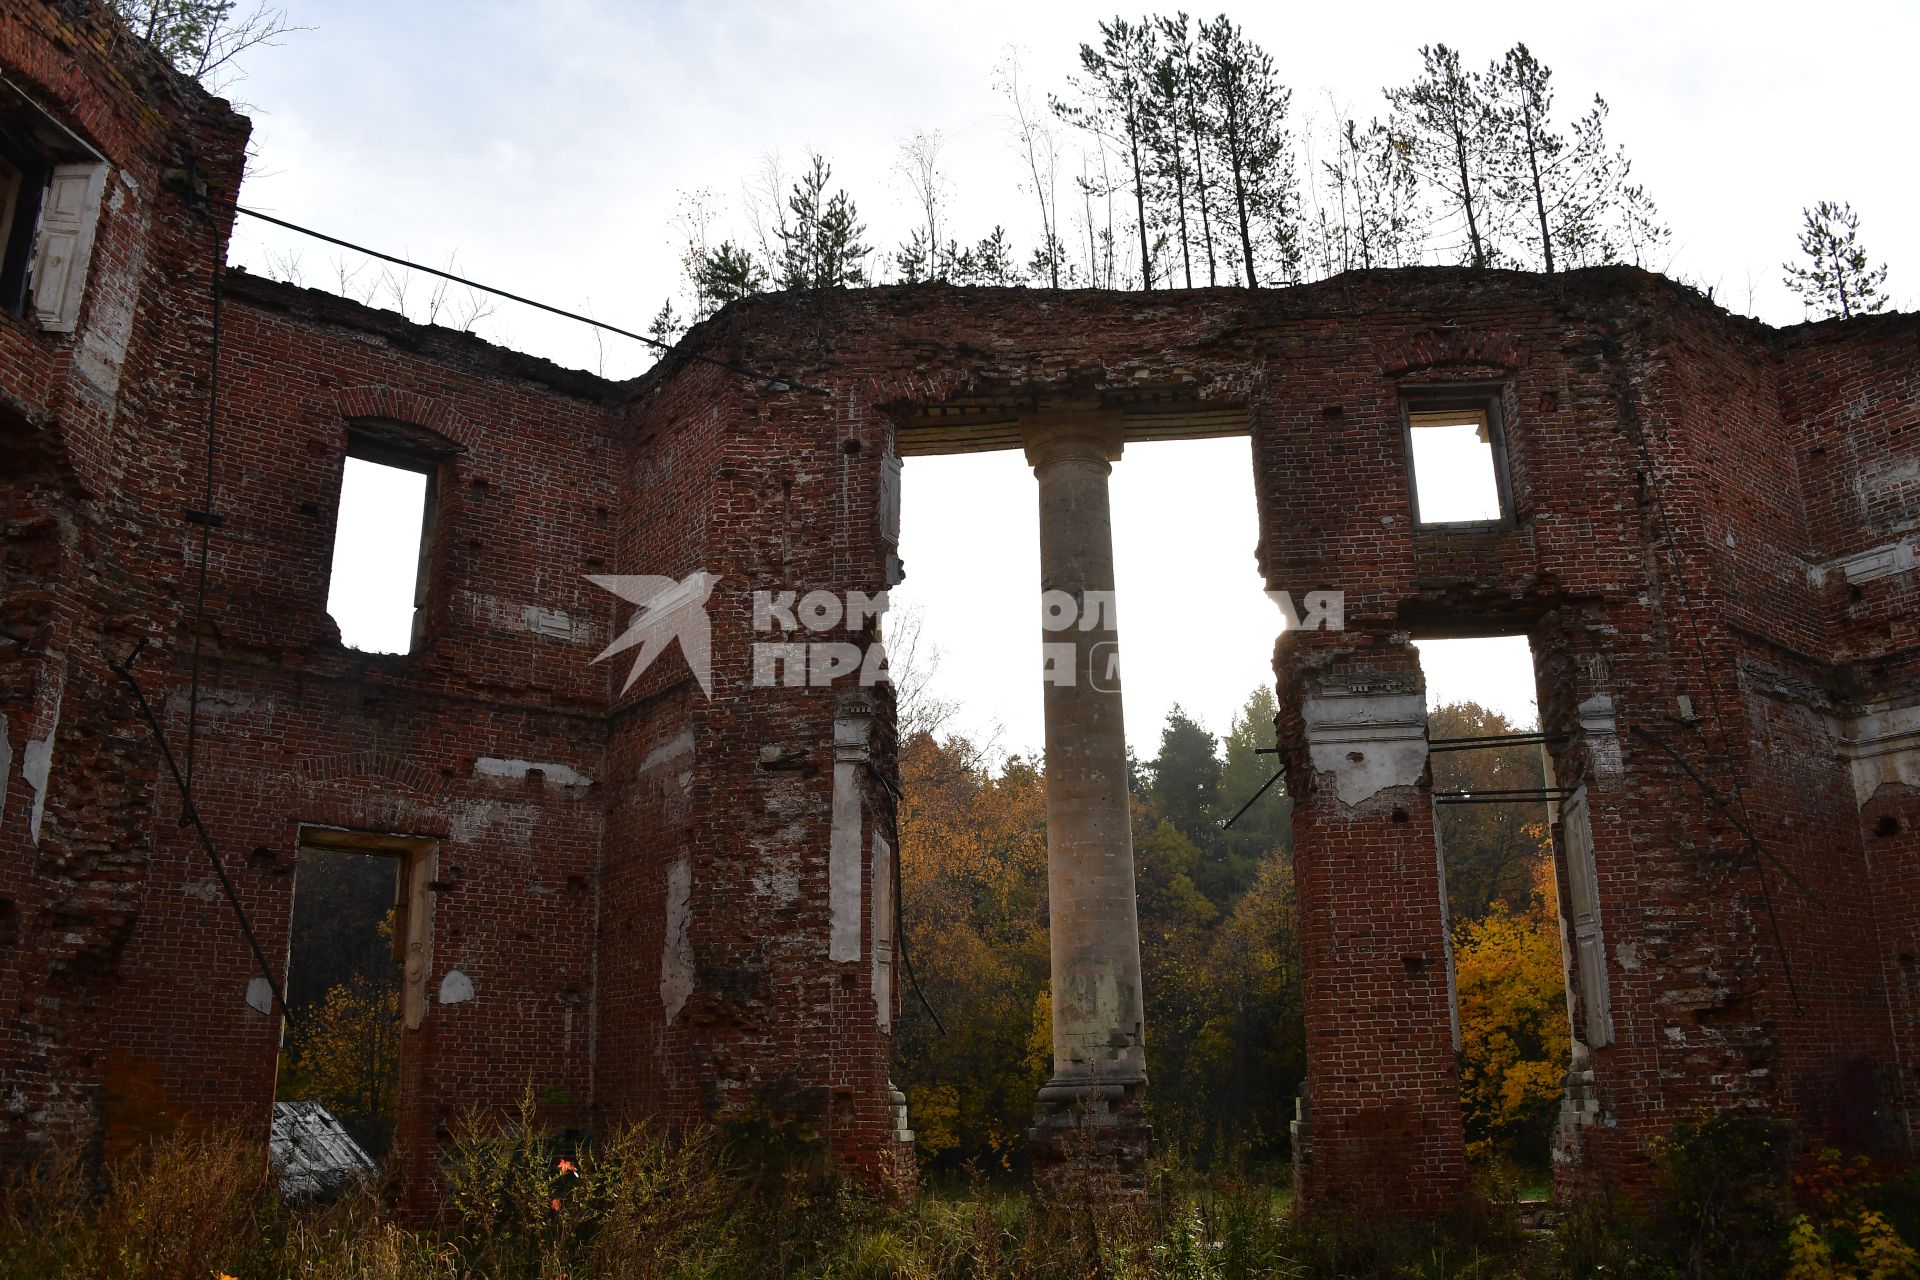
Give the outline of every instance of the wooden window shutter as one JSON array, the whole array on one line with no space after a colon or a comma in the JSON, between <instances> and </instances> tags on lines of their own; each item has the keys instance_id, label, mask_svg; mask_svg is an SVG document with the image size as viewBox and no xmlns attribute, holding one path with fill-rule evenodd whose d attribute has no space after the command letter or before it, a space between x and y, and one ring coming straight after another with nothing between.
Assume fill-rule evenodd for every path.
<instances>
[{"instance_id":1,"label":"wooden window shutter","mask_svg":"<svg viewBox=\"0 0 1920 1280\"><path fill-rule=\"evenodd\" d=\"M1584 1040L1590 1048L1602 1048L1613 1043L1613 1034L1605 950L1600 918L1597 872L1586 790L1582 786L1562 805L1561 820L1570 901L1566 913L1573 942L1575 979L1583 1017Z\"/></svg>"},{"instance_id":2,"label":"wooden window shutter","mask_svg":"<svg viewBox=\"0 0 1920 1280\"><path fill-rule=\"evenodd\" d=\"M35 319L46 331L73 332L77 327L106 171L105 164L60 164L54 167L40 215L40 224L31 271L31 301Z\"/></svg>"}]
</instances>

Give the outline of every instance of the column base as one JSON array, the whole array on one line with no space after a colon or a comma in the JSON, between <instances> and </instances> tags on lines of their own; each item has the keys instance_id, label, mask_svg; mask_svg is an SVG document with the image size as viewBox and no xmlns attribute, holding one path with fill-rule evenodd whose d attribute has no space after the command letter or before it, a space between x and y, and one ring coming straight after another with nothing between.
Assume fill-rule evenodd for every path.
<instances>
[{"instance_id":1,"label":"column base","mask_svg":"<svg viewBox=\"0 0 1920 1280\"><path fill-rule=\"evenodd\" d=\"M1149 1190L1148 1162L1152 1149L1152 1128L1145 1115L1145 1080L1123 1083L1053 1082L1039 1090L1034 1125L1028 1133L1036 1192L1045 1201L1103 1203L1145 1201Z\"/></svg>"}]
</instances>

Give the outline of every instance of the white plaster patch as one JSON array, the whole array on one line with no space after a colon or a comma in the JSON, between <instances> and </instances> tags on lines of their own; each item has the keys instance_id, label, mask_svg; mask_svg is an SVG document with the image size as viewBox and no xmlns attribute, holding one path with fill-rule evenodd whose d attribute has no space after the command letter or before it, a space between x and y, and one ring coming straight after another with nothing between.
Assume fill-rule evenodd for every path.
<instances>
[{"instance_id":1,"label":"white plaster patch","mask_svg":"<svg viewBox=\"0 0 1920 1280\"><path fill-rule=\"evenodd\" d=\"M273 1013L274 1001L272 985L264 976L256 976L249 981L245 995L245 1003L257 1013L263 1016L269 1016Z\"/></svg>"},{"instance_id":2,"label":"white plaster patch","mask_svg":"<svg viewBox=\"0 0 1920 1280\"><path fill-rule=\"evenodd\" d=\"M670 865L667 872L666 917L661 969L661 994L667 1024L672 1024L693 990L693 960L689 933L692 880L692 865L689 857L683 855Z\"/></svg>"},{"instance_id":3,"label":"white plaster patch","mask_svg":"<svg viewBox=\"0 0 1920 1280\"><path fill-rule=\"evenodd\" d=\"M479 757L475 762L473 772L478 777L524 781L531 772L538 771L548 783L566 787L589 787L594 784L591 778L568 765L555 762L538 762L515 758Z\"/></svg>"},{"instance_id":4,"label":"white plaster patch","mask_svg":"<svg viewBox=\"0 0 1920 1280\"><path fill-rule=\"evenodd\" d=\"M509 844L518 847L531 847L534 833L544 814L542 807L534 804L506 804L488 801L469 801L452 806L446 813L450 839L456 843L469 843L494 835Z\"/></svg>"},{"instance_id":5,"label":"white plaster patch","mask_svg":"<svg viewBox=\"0 0 1920 1280\"><path fill-rule=\"evenodd\" d=\"M473 983L469 976L459 969L450 969L443 977L437 996L437 1002L442 1005L452 1005L471 1001L476 997Z\"/></svg>"},{"instance_id":6,"label":"white plaster patch","mask_svg":"<svg viewBox=\"0 0 1920 1280\"><path fill-rule=\"evenodd\" d=\"M671 760L692 752L695 745L693 730L688 727L669 740L652 748L642 760L639 771L643 774Z\"/></svg>"},{"instance_id":7,"label":"white plaster patch","mask_svg":"<svg viewBox=\"0 0 1920 1280\"><path fill-rule=\"evenodd\" d=\"M566 612L477 592L459 592L457 598L463 601L470 617L492 628L509 631L521 631L582 646L601 644L605 635L599 624L588 618L575 617Z\"/></svg>"},{"instance_id":8,"label":"white plaster patch","mask_svg":"<svg viewBox=\"0 0 1920 1280\"><path fill-rule=\"evenodd\" d=\"M1425 701L1422 692L1359 692L1330 690L1305 697L1302 708L1311 758L1316 772L1335 774L1338 799L1349 806L1357 805L1386 788L1417 785L1428 760Z\"/></svg>"},{"instance_id":9,"label":"white plaster patch","mask_svg":"<svg viewBox=\"0 0 1920 1280\"><path fill-rule=\"evenodd\" d=\"M857 961L860 957L862 913L863 796L859 777L869 757L868 739L869 717L861 708L835 718L835 750L828 866L830 922L829 959L834 962Z\"/></svg>"},{"instance_id":10,"label":"white plaster patch","mask_svg":"<svg viewBox=\"0 0 1920 1280\"><path fill-rule=\"evenodd\" d=\"M872 947L871 986L876 1009L876 1025L881 1032L890 1031L893 997L892 969L893 965L895 908L893 894L892 848L876 830L871 842L874 925Z\"/></svg>"},{"instance_id":11,"label":"white plaster patch","mask_svg":"<svg viewBox=\"0 0 1920 1280\"><path fill-rule=\"evenodd\" d=\"M147 233L150 205L141 202L135 206L135 229L123 242L132 246L128 260L118 272L96 267L90 284L86 326L80 333L73 353L73 368L107 406L115 403L134 323L139 284L143 278L149 240ZM106 204L116 214L127 200L120 186L109 186Z\"/></svg>"},{"instance_id":12,"label":"white plaster patch","mask_svg":"<svg viewBox=\"0 0 1920 1280\"><path fill-rule=\"evenodd\" d=\"M1615 946L1615 959L1623 971L1631 973L1640 972L1641 964L1638 952L1638 945L1634 943L1620 943Z\"/></svg>"},{"instance_id":13,"label":"white plaster patch","mask_svg":"<svg viewBox=\"0 0 1920 1280\"><path fill-rule=\"evenodd\" d=\"M48 792L54 745L59 723L60 702L56 699L52 723L44 739L28 741L23 748L21 770L22 777L35 792L29 818L29 832L31 841L37 848L44 808Z\"/></svg>"},{"instance_id":14,"label":"white plaster patch","mask_svg":"<svg viewBox=\"0 0 1920 1280\"><path fill-rule=\"evenodd\" d=\"M198 701L198 714L203 719L223 716L251 718L258 714L263 718L270 718L275 706L273 697L257 698L250 693L212 690L203 690ZM170 713L184 717L189 710L190 696L188 690L182 689L170 694L167 704Z\"/></svg>"},{"instance_id":15,"label":"white plaster patch","mask_svg":"<svg viewBox=\"0 0 1920 1280\"><path fill-rule=\"evenodd\" d=\"M219 901L221 894L218 884L210 881L184 885L181 891L184 896L197 899L208 904L214 904Z\"/></svg>"},{"instance_id":16,"label":"white plaster patch","mask_svg":"<svg viewBox=\"0 0 1920 1280\"><path fill-rule=\"evenodd\" d=\"M573 621L567 612L529 605L522 609L522 619L527 629L534 634L557 639L572 639L574 632Z\"/></svg>"}]
</instances>

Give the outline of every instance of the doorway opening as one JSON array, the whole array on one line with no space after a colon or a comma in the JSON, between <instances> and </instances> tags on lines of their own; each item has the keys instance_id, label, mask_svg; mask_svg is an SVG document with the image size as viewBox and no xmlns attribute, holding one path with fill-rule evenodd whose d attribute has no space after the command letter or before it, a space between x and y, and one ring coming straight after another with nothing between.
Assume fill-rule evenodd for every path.
<instances>
[{"instance_id":1,"label":"doorway opening","mask_svg":"<svg viewBox=\"0 0 1920 1280\"><path fill-rule=\"evenodd\" d=\"M284 1027L275 1099L275 1158L284 1186L307 1196L331 1193L352 1176L373 1171L392 1149L399 1104L404 1031L417 1026L424 1011L425 950L430 936L429 883L432 873L434 843L413 838L308 826L300 832L285 990L291 1022Z\"/></svg>"},{"instance_id":2,"label":"doorway opening","mask_svg":"<svg viewBox=\"0 0 1920 1280\"><path fill-rule=\"evenodd\" d=\"M1443 884L1463 1118L1470 1161L1510 1171L1527 1192L1547 1195L1572 1041L1553 834L1561 803L1539 728L1531 646L1525 636L1416 640L1427 682L1436 833Z\"/></svg>"}]
</instances>

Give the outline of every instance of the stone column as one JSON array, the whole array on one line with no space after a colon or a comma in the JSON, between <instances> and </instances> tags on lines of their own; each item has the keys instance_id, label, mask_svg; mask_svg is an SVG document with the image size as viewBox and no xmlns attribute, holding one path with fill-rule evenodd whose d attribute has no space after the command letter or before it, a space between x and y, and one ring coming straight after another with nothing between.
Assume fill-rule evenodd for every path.
<instances>
[{"instance_id":1,"label":"stone column","mask_svg":"<svg viewBox=\"0 0 1920 1280\"><path fill-rule=\"evenodd\" d=\"M1038 1095L1033 1141L1036 1183L1049 1193L1131 1196L1145 1191L1144 1162L1152 1133L1144 1118L1144 1023L1125 743L1118 663L1108 476L1122 449L1117 417L1093 409L1048 415L1023 428L1026 452L1038 479L1045 667L1045 729L1054 1075Z\"/></svg>"}]
</instances>

